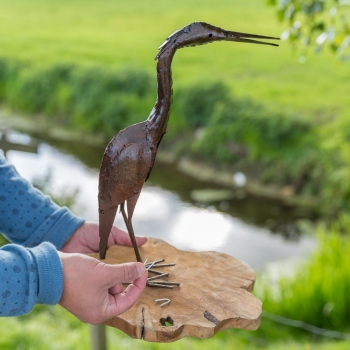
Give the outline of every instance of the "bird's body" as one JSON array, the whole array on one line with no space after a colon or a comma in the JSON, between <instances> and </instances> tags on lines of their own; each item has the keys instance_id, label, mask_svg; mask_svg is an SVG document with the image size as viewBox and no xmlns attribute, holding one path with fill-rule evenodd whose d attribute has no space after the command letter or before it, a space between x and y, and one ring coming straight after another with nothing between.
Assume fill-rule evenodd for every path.
<instances>
[{"instance_id":1,"label":"bird's body","mask_svg":"<svg viewBox=\"0 0 350 350\"><path fill-rule=\"evenodd\" d=\"M156 150L151 148L147 140L147 126L145 121L131 126L119 132L111 141L107 147L102 161L99 180L99 216L101 229L104 229L103 221L107 218L107 227L105 232L110 231L115 215L118 206L123 205L126 201L128 211L127 215L132 217L132 213L142 189L143 184L151 171L156 155ZM100 246L100 253L107 248L108 235L101 237ZM135 203L132 209L127 203ZM112 211L111 218L107 215Z\"/></svg>"},{"instance_id":2,"label":"bird's body","mask_svg":"<svg viewBox=\"0 0 350 350\"><path fill-rule=\"evenodd\" d=\"M145 121L120 131L112 140L107 147L101 166L100 179L100 194L99 198L104 204L101 210L107 210L128 200L137 195L142 188L143 184L151 169L156 153L147 143L146 132L147 127ZM104 188L114 188L114 191L103 191Z\"/></svg>"},{"instance_id":3,"label":"bird's body","mask_svg":"<svg viewBox=\"0 0 350 350\"><path fill-rule=\"evenodd\" d=\"M250 38L269 39L277 39L270 37L227 31L202 22L195 22L170 35L160 48L157 57L157 73L158 91L155 105L146 121L128 127L117 134L107 146L101 164L99 180L99 192L98 196L99 204L100 240L100 258L104 260L106 252L108 239L118 207L121 211L134 247L137 260L141 263L141 258L136 243L132 226L132 216L144 182L148 179L153 166L158 148L166 129L172 102L172 86L171 63L176 50L183 47L194 46L222 40L262 44L277 45L253 40ZM125 209L125 202L127 206L127 213Z\"/></svg>"}]
</instances>

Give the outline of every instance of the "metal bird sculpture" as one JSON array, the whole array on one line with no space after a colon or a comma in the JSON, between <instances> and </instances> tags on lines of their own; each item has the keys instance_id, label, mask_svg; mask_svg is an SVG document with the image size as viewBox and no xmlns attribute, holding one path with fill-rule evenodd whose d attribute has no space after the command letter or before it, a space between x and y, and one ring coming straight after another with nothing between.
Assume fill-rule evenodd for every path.
<instances>
[{"instance_id":1,"label":"metal bird sculpture","mask_svg":"<svg viewBox=\"0 0 350 350\"><path fill-rule=\"evenodd\" d=\"M157 74L158 90L156 102L147 120L121 130L110 142L105 151L100 168L98 201L99 205L99 227L100 243L99 247L100 259L105 259L108 239L118 207L122 214L135 251L137 261L142 262L136 242L132 224L134 210L144 183L150 175L159 145L166 130L172 102L172 82L171 65L173 57L177 49L192 46L201 45L217 41L227 41L278 46L277 44L260 41L262 39L279 39L279 38L229 31L214 26L203 22L194 22L170 35L160 47L159 52L155 58L157 62Z\"/></svg>"}]
</instances>

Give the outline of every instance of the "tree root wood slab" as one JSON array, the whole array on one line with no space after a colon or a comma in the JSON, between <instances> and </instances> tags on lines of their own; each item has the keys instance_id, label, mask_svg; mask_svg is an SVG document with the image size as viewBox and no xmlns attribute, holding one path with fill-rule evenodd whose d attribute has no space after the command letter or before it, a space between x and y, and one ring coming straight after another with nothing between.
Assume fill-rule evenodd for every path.
<instances>
[{"instance_id":1,"label":"tree root wood slab","mask_svg":"<svg viewBox=\"0 0 350 350\"><path fill-rule=\"evenodd\" d=\"M169 277L161 279L181 283L181 286L170 289L147 287L140 298L133 307L121 315L105 322L105 324L114 327L135 338L153 342L172 342L187 336L192 336L200 338L209 338L222 330L230 328L257 329L260 323L262 308L261 301L250 293L253 289L256 276L253 270L245 263L226 254L215 252L191 252L179 250L159 239L149 238L147 243L140 248L141 257L151 262L157 259L165 258L165 263L177 263L172 267L157 268L160 271L169 272ZM108 249L105 263L116 264L135 261L134 249L127 247L113 246ZM163 307L154 300L167 297L171 300L170 304ZM148 276L155 276L152 272ZM97 254L92 255L97 258Z\"/></svg>"}]
</instances>

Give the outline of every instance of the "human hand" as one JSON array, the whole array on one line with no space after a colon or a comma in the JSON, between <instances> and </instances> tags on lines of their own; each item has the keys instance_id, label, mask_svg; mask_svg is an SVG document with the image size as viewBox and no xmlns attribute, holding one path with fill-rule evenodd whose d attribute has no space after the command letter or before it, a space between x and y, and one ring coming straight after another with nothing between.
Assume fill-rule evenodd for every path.
<instances>
[{"instance_id":1,"label":"human hand","mask_svg":"<svg viewBox=\"0 0 350 350\"><path fill-rule=\"evenodd\" d=\"M63 267L64 283L63 293L59 304L73 314L82 321L94 324L99 324L128 310L138 299L146 286L147 278L145 267L142 263L130 263L115 265L105 264L91 257L81 254L68 254L59 252ZM132 283L124 290L122 283Z\"/></svg>"},{"instance_id":2,"label":"human hand","mask_svg":"<svg viewBox=\"0 0 350 350\"><path fill-rule=\"evenodd\" d=\"M93 222L84 222L72 235L64 245L61 249L62 252L69 253L91 253L99 251L99 227L97 223ZM112 245L117 244L125 246L133 246L129 236L125 231L121 230L114 226L113 226L109 235L107 247ZM142 245L147 241L147 237L136 237L136 241L138 246Z\"/></svg>"}]
</instances>

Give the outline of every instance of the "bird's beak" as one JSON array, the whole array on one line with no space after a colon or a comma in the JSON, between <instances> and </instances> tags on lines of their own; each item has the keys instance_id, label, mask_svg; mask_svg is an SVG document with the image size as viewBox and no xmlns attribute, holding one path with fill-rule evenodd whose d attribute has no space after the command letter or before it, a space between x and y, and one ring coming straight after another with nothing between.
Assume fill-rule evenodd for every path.
<instances>
[{"instance_id":1,"label":"bird's beak","mask_svg":"<svg viewBox=\"0 0 350 350\"><path fill-rule=\"evenodd\" d=\"M279 46L278 44L274 43L266 42L258 40L253 40L256 39L279 40L281 38L265 36L238 32L226 31L224 40L227 41L231 41L247 43L258 44L275 46Z\"/></svg>"}]
</instances>

